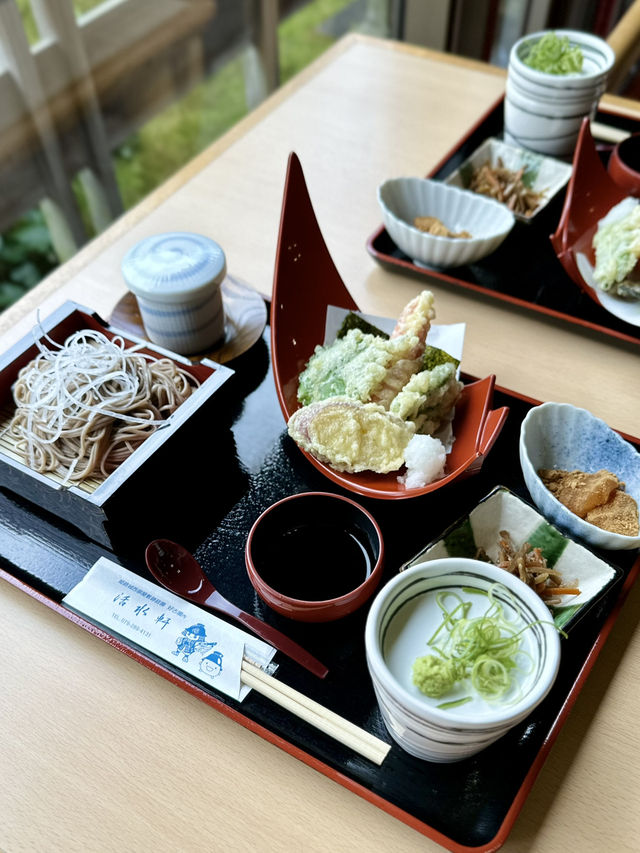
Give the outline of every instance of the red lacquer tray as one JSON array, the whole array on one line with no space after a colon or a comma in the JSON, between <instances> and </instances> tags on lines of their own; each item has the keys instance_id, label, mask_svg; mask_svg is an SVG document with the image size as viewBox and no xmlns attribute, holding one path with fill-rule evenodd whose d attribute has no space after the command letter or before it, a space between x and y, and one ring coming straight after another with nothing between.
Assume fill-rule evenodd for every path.
<instances>
[{"instance_id":1,"label":"red lacquer tray","mask_svg":"<svg viewBox=\"0 0 640 853\"><path fill-rule=\"evenodd\" d=\"M478 756L455 765L434 765L410 757L395 744L379 768L253 692L241 705L214 691L115 635L66 610L60 601L102 554L145 576L143 555L147 537L134 531L113 553L87 540L70 526L0 492L0 576L60 614L219 711L450 850L493 851L504 842L617 617L620 607L640 568L636 553L623 552L600 554L623 572L623 581L608 592L570 634L563 648L562 668L553 691L523 724ZM317 626L291 622L268 610L255 596L244 569L244 542L253 521L264 508L287 494L321 488L349 494L333 486L306 460L287 437L271 377L265 370L266 339L243 367L244 379L260 377L247 396L238 401L233 423L236 445L224 474L230 492L225 505L208 505L203 524L192 515L158 531L188 545L228 599L286 632L326 662L331 672L323 681L281 658L279 678L391 744L377 709L364 658L362 638L367 607L340 622ZM500 483L527 499L517 460L520 422L534 402L496 387L495 404L509 408L509 416L484 465L475 476L409 502L360 499L374 515L383 532L387 557L383 581ZM223 578L218 570L222 559L225 569Z\"/></svg>"}]
</instances>

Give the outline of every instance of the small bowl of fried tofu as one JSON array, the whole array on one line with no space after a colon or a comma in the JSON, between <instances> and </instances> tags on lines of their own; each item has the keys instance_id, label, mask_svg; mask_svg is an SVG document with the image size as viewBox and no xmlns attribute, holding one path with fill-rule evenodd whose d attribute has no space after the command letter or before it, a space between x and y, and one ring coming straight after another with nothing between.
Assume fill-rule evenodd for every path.
<instances>
[{"instance_id":1,"label":"small bowl of fried tofu","mask_svg":"<svg viewBox=\"0 0 640 853\"><path fill-rule=\"evenodd\" d=\"M386 230L399 249L417 264L440 269L458 267L475 263L497 250L515 225L515 215L504 205L494 199L431 179L412 177L399 177L386 180L378 187L377 196Z\"/></svg>"},{"instance_id":2,"label":"small bowl of fried tofu","mask_svg":"<svg viewBox=\"0 0 640 853\"><path fill-rule=\"evenodd\" d=\"M574 537L583 540L596 547L611 550L632 550L640 547L640 525L638 508L640 504L640 455L633 445L591 412L565 403L547 402L532 408L522 422L520 437L520 461L526 485L535 504L548 520Z\"/></svg>"}]
</instances>

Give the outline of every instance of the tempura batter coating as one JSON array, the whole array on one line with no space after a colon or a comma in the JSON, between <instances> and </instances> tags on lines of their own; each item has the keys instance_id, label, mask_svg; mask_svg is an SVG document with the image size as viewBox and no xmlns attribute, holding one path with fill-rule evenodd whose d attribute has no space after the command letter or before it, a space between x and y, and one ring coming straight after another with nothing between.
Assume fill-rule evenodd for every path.
<instances>
[{"instance_id":1,"label":"tempura batter coating","mask_svg":"<svg viewBox=\"0 0 640 853\"><path fill-rule=\"evenodd\" d=\"M415 424L417 433L432 434L437 431L449 415L464 386L456 377L456 369L454 363L446 363L413 375L401 391L393 400L389 410L404 420L410 420Z\"/></svg>"},{"instance_id":2,"label":"tempura batter coating","mask_svg":"<svg viewBox=\"0 0 640 853\"><path fill-rule=\"evenodd\" d=\"M379 405L339 397L317 402L302 408L293 413L288 422L288 432L298 445L319 460L331 465L336 470L354 473L369 470L379 473L386 473L399 469L404 462L404 452L414 432L414 427L386 411Z\"/></svg>"},{"instance_id":3,"label":"tempura batter coating","mask_svg":"<svg viewBox=\"0 0 640 853\"><path fill-rule=\"evenodd\" d=\"M328 346L317 346L299 380L298 399L304 406L333 396L345 396L364 403L375 402L388 409L392 400L414 373L420 370L427 334L434 316L433 295L430 291L423 291L404 308L390 338L386 339L354 329Z\"/></svg>"}]
</instances>

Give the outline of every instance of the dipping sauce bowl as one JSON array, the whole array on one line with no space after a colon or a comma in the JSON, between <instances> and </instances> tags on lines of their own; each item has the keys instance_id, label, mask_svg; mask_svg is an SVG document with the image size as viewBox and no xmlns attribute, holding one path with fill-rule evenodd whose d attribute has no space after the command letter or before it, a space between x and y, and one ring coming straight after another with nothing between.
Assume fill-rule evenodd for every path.
<instances>
[{"instance_id":1,"label":"dipping sauce bowl","mask_svg":"<svg viewBox=\"0 0 640 853\"><path fill-rule=\"evenodd\" d=\"M246 567L251 582L258 594L267 605L280 614L299 621L312 622L333 621L354 612L372 595L379 583L382 572L384 552L382 533L373 516L354 500L331 493L308 492L293 495L275 503L261 514L253 525L248 537L245 552Z\"/></svg>"},{"instance_id":2,"label":"dipping sauce bowl","mask_svg":"<svg viewBox=\"0 0 640 853\"><path fill-rule=\"evenodd\" d=\"M614 146L609 159L608 172L615 183L632 196L640 197L640 134L633 134Z\"/></svg>"}]
</instances>

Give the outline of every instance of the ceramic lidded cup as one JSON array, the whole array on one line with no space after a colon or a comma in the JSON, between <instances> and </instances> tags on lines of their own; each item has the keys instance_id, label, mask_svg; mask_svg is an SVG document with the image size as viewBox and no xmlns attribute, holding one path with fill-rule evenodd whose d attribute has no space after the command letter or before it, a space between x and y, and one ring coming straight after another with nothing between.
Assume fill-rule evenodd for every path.
<instances>
[{"instance_id":1,"label":"ceramic lidded cup","mask_svg":"<svg viewBox=\"0 0 640 853\"><path fill-rule=\"evenodd\" d=\"M187 232L171 232L154 235L142 240L131 248L122 260L122 274L129 290L136 296L145 331L152 342L184 355L201 352L221 342L224 336L224 312L220 286L226 274L226 259L222 248L213 240L203 235Z\"/></svg>"}]
</instances>

